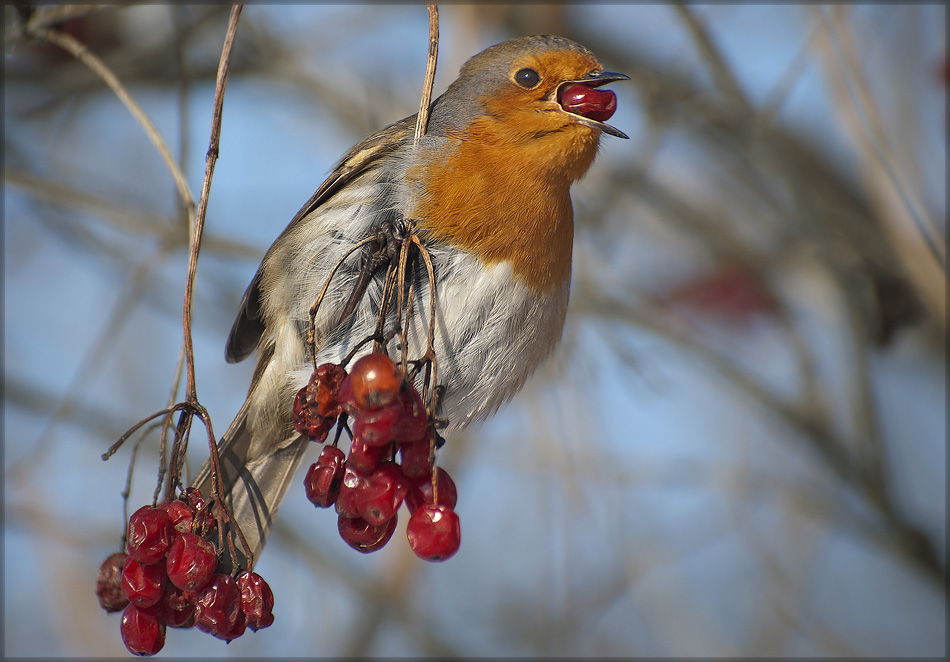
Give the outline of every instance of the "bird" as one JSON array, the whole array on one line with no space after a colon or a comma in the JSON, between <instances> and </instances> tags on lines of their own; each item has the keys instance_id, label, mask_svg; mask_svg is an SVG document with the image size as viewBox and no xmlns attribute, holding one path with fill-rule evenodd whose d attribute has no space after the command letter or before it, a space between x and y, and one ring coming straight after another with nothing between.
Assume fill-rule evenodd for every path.
<instances>
[{"instance_id":1,"label":"bird","mask_svg":"<svg viewBox=\"0 0 950 662\"><path fill-rule=\"evenodd\" d=\"M442 392L438 414L446 423L445 434L492 415L520 389L561 339L569 299L574 227L570 187L590 169L603 134L627 139L622 131L604 122L613 114L617 96L600 86L630 78L604 69L590 49L561 36L536 35L505 41L470 57L445 92L431 103L424 134L415 141L416 114L393 123L351 148L270 247L244 295L226 345L225 359L233 364L259 352L245 402L218 442L221 495L244 535L253 557L240 553L239 565L248 566L259 556L276 513L310 441L290 426L294 394L307 383L315 364L342 361L358 342L374 333L384 293L384 270L373 273L354 309L345 310L366 261L340 259L359 242L408 220L430 257L436 291L434 343ZM414 303L406 334L413 357L425 348L430 312L430 283L425 266L418 262L407 272ZM309 312L333 268L341 263L313 321L316 357L308 355ZM214 472L209 458L191 485L209 496Z\"/></svg>"}]
</instances>

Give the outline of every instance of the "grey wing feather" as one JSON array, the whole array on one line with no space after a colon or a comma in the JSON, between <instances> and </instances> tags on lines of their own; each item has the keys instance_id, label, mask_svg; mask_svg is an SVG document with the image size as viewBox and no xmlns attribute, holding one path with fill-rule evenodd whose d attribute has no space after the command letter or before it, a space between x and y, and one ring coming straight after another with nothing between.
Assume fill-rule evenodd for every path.
<instances>
[{"instance_id":1,"label":"grey wing feather","mask_svg":"<svg viewBox=\"0 0 950 662\"><path fill-rule=\"evenodd\" d=\"M265 328L261 313L261 294L260 290L261 270L259 269L246 290L241 303L240 310L232 326L226 345L225 358L228 363L237 363L248 357L258 346Z\"/></svg>"},{"instance_id":2,"label":"grey wing feather","mask_svg":"<svg viewBox=\"0 0 950 662\"><path fill-rule=\"evenodd\" d=\"M341 160L330 175L297 213L274 243L268 253L301 221L308 216L358 173L363 171L374 161L395 149L406 141L415 123L415 114L386 128L352 148ZM240 308L229 335L225 352L226 360L230 363L240 362L250 355L258 345L265 329L261 308L262 302L260 285L265 258L244 294Z\"/></svg>"}]
</instances>

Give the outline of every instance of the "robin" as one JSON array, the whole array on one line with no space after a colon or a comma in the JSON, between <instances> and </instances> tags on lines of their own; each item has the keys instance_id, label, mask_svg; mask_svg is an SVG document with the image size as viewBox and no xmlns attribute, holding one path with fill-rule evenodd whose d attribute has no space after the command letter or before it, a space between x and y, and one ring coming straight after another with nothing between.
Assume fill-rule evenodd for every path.
<instances>
[{"instance_id":1,"label":"robin","mask_svg":"<svg viewBox=\"0 0 950 662\"><path fill-rule=\"evenodd\" d=\"M486 417L513 396L560 341L569 297L574 219L569 187L591 167L603 133L627 139L625 134L604 122L615 112L616 95L600 86L629 77L605 71L588 49L566 38L544 35L515 39L490 47L467 61L456 79L432 105L425 134L414 144L415 115L392 124L352 148L268 250L245 294L225 348L228 362L242 361L257 348L260 354L245 403L219 442L224 495L256 558L263 546L271 521L309 442L290 426L294 394L306 384L315 366L306 342L311 306L344 253L380 229L409 220L431 257L437 293L435 346L440 384L444 386L438 414L453 430ZM340 319L360 275L360 267L343 262L315 317L316 364L341 361L359 341L374 334L383 293L384 273L374 274L354 310ZM421 263L409 276L415 301L407 335L415 356L425 342L429 316L429 277ZM206 495L210 494L211 468L207 463L193 483Z\"/></svg>"}]
</instances>

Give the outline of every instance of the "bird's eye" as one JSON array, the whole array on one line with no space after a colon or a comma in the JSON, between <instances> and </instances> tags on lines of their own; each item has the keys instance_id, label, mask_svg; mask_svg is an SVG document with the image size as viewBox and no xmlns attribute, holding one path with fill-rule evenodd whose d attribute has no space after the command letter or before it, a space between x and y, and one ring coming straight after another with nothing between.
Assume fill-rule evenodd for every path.
<instances>
[{"instance_id":1,"label":"bird's eye","mask_svg":"<svg viewBox=\"0 0 950 662\"><path fill-rule=\"evenodd\" d=\"M537 71L529 68L524 68L517 71L514 76L514 79L517 84L527 89L531 89L537 86L540 81L540 76Z\"/></svg>"}]
</instances>

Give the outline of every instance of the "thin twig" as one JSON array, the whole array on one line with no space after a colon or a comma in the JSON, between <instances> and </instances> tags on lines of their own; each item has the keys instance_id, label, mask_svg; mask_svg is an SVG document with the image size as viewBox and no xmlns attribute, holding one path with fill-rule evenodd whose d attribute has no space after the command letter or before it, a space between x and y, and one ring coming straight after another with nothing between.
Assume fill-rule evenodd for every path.
<instances>
[{"instance_id":1,"label":"thin twig","mask_svg":"<svg viewBox=\"0 0 950 662\"><path fill-rule=\"evenodd\" d=\"M307 339L307 344L310 349L312 361L314 362L314 369L317 369L316 360L315 334L316 322L316 316L328 290L331 282L338 270L350 255L360 248L376 240L372 235L360 241L347 251L337 262L332 269L325 281L324 285L315 302L311 307L309 311L309 323Z\"/></svg>"},{"instance_id":2,"label":"thin twig","mask_svg":"<svg viewBox=\"0 0 950 662\"><path fill-rule=\"evenodd\" d=\"M149 139L155 147L172 176L179 194L190 217L194 214L194 199L184 175L171 153L164 139L149 117L126 89L108 66L82 43L71 35L52 29L31 27L28 23L27 30L29 35L49 42L58 46L72 55L88 67L103 80L129 111L142 127Z\"/></svg>"},{"instance_id":3,"label":"thin twig","mask_svg":"<svg viewBox=\"0 0 950 662\"><path fill-rule=\"evenodd\" d=\"M69 20L81 17L103 8L103 5L60 5L56 6L37 8L30 14L26 28L27 33L33 33L51 25L60 25Z\"/></svg>"},{"instance_id":4,"label":"thin twig","mask_svg":"<svg viewBox=\"0 0 950 662\"><path fill-rule=\"evenodd\" d=\"M141 420L130 428L100 456L104 460L108 460L134 432L150 421L170 413L185 406L182 402L153 413Z\"/></svg>"},{"instance_id":5,"label":"thin twig","mask_svg":"<svg viewBox=\"0 0 950 662\"><path fill-rule=\"evenodd\" d=\"M841 8L833 7L831 12L829 33L839 50L840 65L847 74L855 97L854 102L864 120L860 125L867 133L865 143L869 148L869 153L876 157L882 171L892 183L895 192L923 238L933 258L946 274L946 239L937 228L935 223L911 185L907 181L901 168L895 167L894 152L888 141L879 112L857 54L853 36ZM824 19L825 13L820 10L819 15Z\"/></svg>"},{"instance_id":6,"label":"thin twig","mask_svg":"<svg viewBox=\"0 0 950 662\"><path fill-rule=\"evenodd\" d=\"M404 286L403 282L399 280L398 273L398 264L390 262L384 284L384 290L379 313L377 317L377 325L373 336L376 340L374 347L374 351L381 351L385 347L383 342L385 331L385 322L388 316L389 308L393 295L394 291L397 287L397 282L400 289ZM393 330L398 333L400 322L397 317L397 328Z\"/></svg>"},{"instance_id":7,"label":"thin twig","mask_svg":"<svg viewBox=\"0 0 950 662\"><path fill-rule=\"evenodd\" d=\"M830 19L822 10L813 9L820 28L819 39L814 40L813 47L827 74L833 101L844 126L860 156L869 196L876 202L875 210L891 243L934 321L946 332L946 282L944 238L935 237L929 216L919 210L910 195L910 189L893 167L894 155L885 142L867 84L862 72L852 60L856 59L846 25L836 12Z\"/></svg>"},{"instance_id":8,"label":"thin twig","mask_svg":"<svg viewBox=\"0 0 950 662\"><path fill-rule=\"evenodd\" d=\"M403 238L400 254L397 277L400 284L397 294L398 298L397 309L397 319L403 330L401 341L401 361L405 375L408 368L409 336L412 327L411 318L411 312L413 300L415 277L410 282L408 304L404 303L405 281L405 274L408 261L410 234Z\"/></svg>"},{"instance_id":9,"label":"thin twig","mask_svg":"<svg viewBox=\"0 0 950 662\"><path fill-rule=\"evenodd\" d=\"M148 433L148 429L136 442L133 447L127 473L125 486L121 494L123 505L123 517L122 522L125 523L129 521L128 502L131 492L136 458L141 445ZM126 547L128 530L128 526L123 526L119 551L125 551Z\"/></svg>"},{"instance_id":10,"label":"thin twig","mask_svg":"<svg viewBox=\"0 0 950 662\"><path fill-rule=\"evenodd\" d=\"M434 268L429 253L417 235L413 234L412 240L416 245L425 263L430 286L430 300L429 323L426 356L429 360L432 369L431 380L433 387L437 384L437 364L434 347L436 320L437 294ZM426 392L429 387L429 376L428 374L424 387L423 398L427 396Z\"/></svg>"},{"instance_id":11,"label":"thin twig","mask_svg":"<svg viewBox=\"0 0 950 662\"><path fill-rule=\"evenodd\" d=\"M427 4L429 20L429 43L426 72L420 104L420 108L417 118L415 129L413 145L416 146L426 130L432 93L436 70L439 42L439 26L438 7L434 4Z\"/></svg>"},{"instance_id":12,"label":"thin twig","mask_svg":"<svg viewBox=\"0 0 950 662\"><path fill-rule=\"evenodd\" d=\"M224 95L230 63L230 57L238 21L244 5L234 5L230 15L216 81L210 143L206 160L206 169L199 203L195 221L194 235L191 246L189 263L185 289L183 318L186 353L187 382L186 393L189 399L197 400L191 332L192 304L195 275L214 168L219 154L220 134Z\"/></svg>"}]
</instances>

